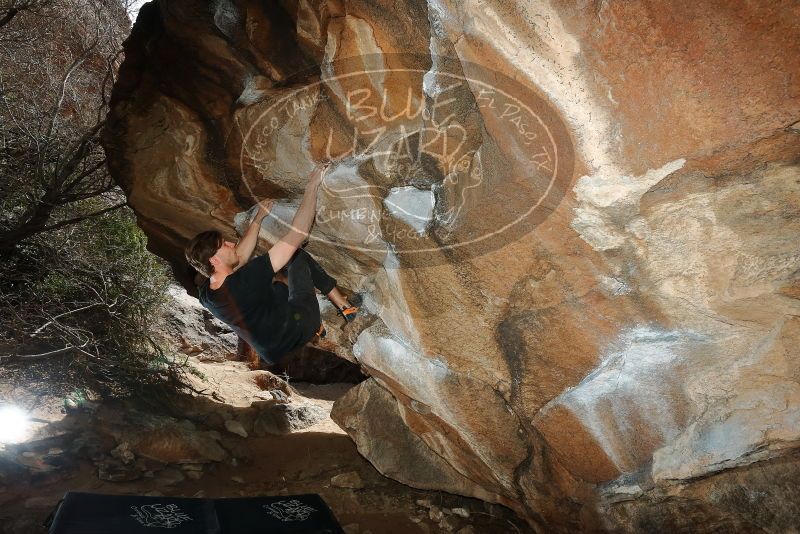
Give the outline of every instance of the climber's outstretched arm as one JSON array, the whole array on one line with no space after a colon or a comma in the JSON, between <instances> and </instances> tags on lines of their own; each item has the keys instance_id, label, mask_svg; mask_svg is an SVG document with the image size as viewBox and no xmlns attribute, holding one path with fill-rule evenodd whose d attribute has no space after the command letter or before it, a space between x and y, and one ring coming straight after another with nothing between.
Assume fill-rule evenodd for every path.
<instances>
[{"instance_id":1,"label":"climber's outstretched arm","mask_svg":"<svg viewBox=\"0 0 800 534\"><path fill-rule=\"evenodd\" d=\"M261 225L264 219L269 213L273 204L272 200L260 202L259 208L253 220L235 248L236 254L239 260L238 266L240 267L246 264L251 258L256 246Z\"/></svg>"},{"instance_id":2,"label":"climber's outstretched arm","mask_svg":"<svg viewBox=\"0 0 800 534\"><path fill-rule=\"evenodd\" d=\"M312 225L315 217L316 209L317 193L325 172L331 163L326 162L317 165L311 174L299 207L292 221L292 227L283 238L278 241L268 252L274 273L278 271L285 266L309 234Z\"/></svg>"}]
</instances>

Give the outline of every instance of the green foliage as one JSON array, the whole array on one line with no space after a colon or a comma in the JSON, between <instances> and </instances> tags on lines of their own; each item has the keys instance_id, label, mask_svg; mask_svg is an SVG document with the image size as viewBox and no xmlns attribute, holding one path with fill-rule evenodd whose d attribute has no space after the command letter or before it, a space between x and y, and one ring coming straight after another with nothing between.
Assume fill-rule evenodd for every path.
<instances>
[{"instance_id":1,"label":"green foliage","mask_svg":"<svg viewBox=\"0 0 800 534\"><path fill-rule=\"evenodd\" d=\"M58 350L57 354L40 357L73 358L72 367L81 383L95 392L105 395L141 394L144 389L186 387L185 372L190 371L186 362L167 353L153 335L165 310L169 273L163 262L146 250L146 238L137 226L131 210L118 209L73 225L34 236L21 243L8 260L0 263L0 333L6 346L15 347L17 354L45 354Z\"/></svg>"},{"instance_id":2,"label":"green foliage","mask_svg":"<svg viewBox=\"0 0 800 534\"><path fill-rule=\"evenodd\" d=\"M152 334L163 313L168 277L164 264L146 251L146 240L109 173L100 139L115 73L120 65L122 43L131 28L122 3L99 0L27 0L0 4L0 236L0 377L14 365L21 374L42 362L69 362L68 375L76 387L105 395L140 393L145 389L186 386L184 363L165 353ZM13 8L13 18L4 17Z\"/></svg>"}]
</instances>

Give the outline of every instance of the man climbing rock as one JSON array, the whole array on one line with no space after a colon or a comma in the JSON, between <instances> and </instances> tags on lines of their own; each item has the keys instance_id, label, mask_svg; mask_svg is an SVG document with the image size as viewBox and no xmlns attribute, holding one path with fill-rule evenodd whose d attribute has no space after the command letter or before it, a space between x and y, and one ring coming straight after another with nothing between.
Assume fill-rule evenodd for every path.
<instances>
[{"instance_id":1,"label":"man climbing rock","mask_svg":"<svg viewBox=\"0 0 800 534\"><path fill-rule=\"evenodd\" d=\"M347 322L354 319L359 308L351 305L336 286L336 282L301 246L309 233L315 217L318 190L330 163L326 161L317 165L310 175L303 197L291 224L291 229L264 254L251 259L257 242L260 226L272 207L272 201L262 203L249 227L237 244L224 240L220 232L212 230L200 233L191 240L184 253L189 263L208 278L199 287L199 301L215 316L227 324L243 339L248 342L264 361L270 364L276 363L288 352L325 333L315 292L315 287L327 296ZM288 275L272 281L285 266Z\"/></svg>"}]
</instances>

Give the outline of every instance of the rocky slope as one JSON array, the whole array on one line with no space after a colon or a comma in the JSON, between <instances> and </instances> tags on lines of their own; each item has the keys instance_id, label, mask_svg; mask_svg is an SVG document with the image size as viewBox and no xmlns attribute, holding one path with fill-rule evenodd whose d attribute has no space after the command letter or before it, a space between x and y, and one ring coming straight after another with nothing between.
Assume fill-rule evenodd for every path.
<instances>
[{"instance_id":1,"label":"rocky slope","mask_svg":"<svg viewBox=\"0 0 800 534\"><path fill-rule=\"evenodd\" d=\"M460 534L501 534L526 528L523 521L506 508L461 496L411 488L386 478L360 456L352 440L328 417L333 401L353 385L348 383L315 384L285 381L263 370L251 371L244 362L208 360L209 349L186 359L197 372L191 381L205 395L176 395L161 407L120 400L91 400L53 390L69 383L58 360L43 360L13 369L0 366L0 397L3 401L27 409L33 417L17 441L0 443L0 534L38 534L67 490L106 494L222 498L245 496L321 494L348 534L426 534L445 531Z\"/></svg>"},{"instance_id":2,"label":"rocky slope","mask_svg":"<svg viewBox=\"0 0 800 534\"><path fill-rule=\"evenodd\" d=\"M363 292L368 316L327 340L327 348L359 363L371 377L338 401L332 413L378 470L413 486L446 490L511 506L537 530L717 528L785 530L800 517L790 494L798 492L796 450L800 436L800 270L800 79L800 8L797 3L679 2L452 2L448 0L393 2L286 0L279 2L160 0L144 5L127 44L104 141L114 178L123 186L154 251L172 261L177 275L191 291L181 248L198 231L214 226L233 238L257 198L277 199L261 237L274 240L289 219L315 160L330 156L337 162L325 182L310 250L346 288ZM763 472L783 473L786 482L774 487Z\"/></svg>"}]
</instances>

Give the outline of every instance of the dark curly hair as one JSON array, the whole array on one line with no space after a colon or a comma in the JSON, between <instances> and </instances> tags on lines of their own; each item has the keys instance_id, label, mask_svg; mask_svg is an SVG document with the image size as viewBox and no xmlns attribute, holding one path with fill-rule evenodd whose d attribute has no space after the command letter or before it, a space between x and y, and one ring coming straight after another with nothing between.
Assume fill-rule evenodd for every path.
<instances>
[{"instance_id":1,"label":"dark curly hair","mask_svg":"<svg viewBox=\"0 0 800 534\"><path fill-rule=\"evenodd\" d=\"M209 278L215 270L209 260L217 251L223 242L223 235L218 231L214 230L210 230L199 233L190 241L185 250L185 256L188 262L198 271Z\"/></svg>"}]
</instances>

